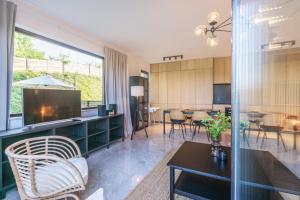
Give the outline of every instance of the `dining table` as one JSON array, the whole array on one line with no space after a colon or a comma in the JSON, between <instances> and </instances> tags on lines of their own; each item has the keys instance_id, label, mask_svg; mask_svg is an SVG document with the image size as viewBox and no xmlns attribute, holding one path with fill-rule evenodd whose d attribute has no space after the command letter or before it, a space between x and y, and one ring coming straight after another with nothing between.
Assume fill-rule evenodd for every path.
<instances>
[{"instance_id":1,"label":"dining table","mask_svg":"<svg viewBox=\"0 0 300 200\"><path fill-rule=\"evenodd\" d=\"M207 112L210 116L210 113L215 114L221 111L216 111L209 109L182 109L183 114L187 115L191 115L195 112ZM167 109L163 110L163 134L166 134L166 115L171 113L171 111L176 110L180 110L175 108L174 108L172 109Z\"/></svg>"}]
</instances>

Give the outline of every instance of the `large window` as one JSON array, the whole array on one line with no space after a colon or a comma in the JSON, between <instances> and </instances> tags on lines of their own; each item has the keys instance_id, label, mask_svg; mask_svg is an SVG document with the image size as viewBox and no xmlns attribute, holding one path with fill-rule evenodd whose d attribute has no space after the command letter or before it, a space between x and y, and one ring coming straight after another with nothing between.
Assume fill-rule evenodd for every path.
<instances>
[{"instance_id":1,"label":"large window","mask_svg":"<svg viewBox=\"0 0 300 200\"><path fill-rule=\"evenodd\" d=\"M20 29L17 29L15 33L15 48L14 55L13 78L13 82L11 102L11 114L17 114L22 113L22 88L27 87L32 88L46 87L43 84L43 77L47 76L57 80L71 87L67 88L64 85L63 89L76 89L81 91L82 108L89 108L101 104L103 101L103 58L93 54L52 40L41 36L30 33ZM24 83L24 80L31 80L39 76L41 84L36 83L32 84ZM51 87L54 88L60 88L60 85Z\"/></svg>"}]
</instances>

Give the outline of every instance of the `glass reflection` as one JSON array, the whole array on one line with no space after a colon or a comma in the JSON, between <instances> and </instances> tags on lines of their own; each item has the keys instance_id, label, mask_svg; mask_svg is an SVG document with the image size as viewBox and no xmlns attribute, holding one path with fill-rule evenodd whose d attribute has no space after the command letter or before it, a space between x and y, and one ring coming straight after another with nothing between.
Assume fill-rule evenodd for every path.
<instances>
[{"instance_id":1,"label":"glass reflection","mask_svg":"<svg viewBox=\"0 0 300 200\"><path fill-rule=\"evenodd\" d=\"M234 60L236 71L235 78L238 89L240 115L238 120L240 125L240 160L238 164L240 168L240 199L299 199L300 189L299 177L300 173L300 155L298 146L300 129L300 14L300 1L296 0L240 0L240 7L234 7L236 15L234 19L234 26L233 43L238 44L234 46Z\"/></svg>"}]
</instances>

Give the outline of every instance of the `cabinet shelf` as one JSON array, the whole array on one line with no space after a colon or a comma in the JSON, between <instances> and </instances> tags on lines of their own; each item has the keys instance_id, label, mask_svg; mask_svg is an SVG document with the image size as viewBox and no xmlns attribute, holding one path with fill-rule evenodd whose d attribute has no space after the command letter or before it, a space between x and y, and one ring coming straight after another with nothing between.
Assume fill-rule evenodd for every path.
<instances>
[{"instance_id":1,"label":"cabinet shelf","mask_svg":"<svg viewBox=\"0 0 300 200\"><path fill-rule=\"evenodd\" d=\"M102 129L92 129L94 130L89 130L88 133L88 137L90 137L96 135L105 133L106 130Z\"/></svg>"},{"instance_id":2,"label":"cabinet shelf","mask_svg":"<svg viewBox=\"0 0 300 200\"><path fill-rule=\"evenodd\" d=\"M88 151L90 152L100 149L98 148L102 148L106 146L107 144L106 142L94 141L93 142L89 142L88 147Z\"/></svg>"},{"instance_id":3,"label":"cabinet shelf","mask_svg":"<svg viewBox=\"0 0 300 200\"><path fill-rule=\"evenodd\" d=\"M84 136L79 137L77 136L69 136L71 137L65 136L71 139L76 142L82 140L86 139L85 138Z\"/></svg>"},{"instance_id":4,"label":"cabinet shelf","mask_svg":"<svg viewBox=\"0 0 300 200\"><path fill-rule=\"evenodd\" d=\"M116 130L120 128L122 128L122 126L120 125L113 125L110 129L110 131L112 131Z\"/></svg>"},{"instance_id":5,"label":"cabinet shelf","mask_svg":"<svg viewBox=\"0 0 300 200\"><path fill-rule=\"evenodd\" d=\"M181 172L181 173L176 182L175 187L174 189L177 194L190 198L195 199L219 199L230 200L230 195L231 187L230 182L221 181L219 180L206 177L193 174L184 172Z\"/></svg>"},{"instance_id":6,"label":"cabinet shelf","mask_svg":"<svg viewBox=\"0 0 300 200\"><path fill-rule=\"evenodd\" d=\"M122 139L124 138L122 136L114 135L110 135L110 142L111 142Z\"/></svg>"},{"instance_id":7,"label":"cabinet shelf","mask_svg":"<svg viewBox=\"0 0 300 200\"><path fill-rule=\"evenodd\" d=\"M85 135L84 133L85 125L81 123L79 124L71 125L64 127L57 128L55 131L55 135L57 135L67 137L71 139L76 142L79 142L85 140ZM83 151L82 153L84 153Z\"/></svg>"}]
</instances>

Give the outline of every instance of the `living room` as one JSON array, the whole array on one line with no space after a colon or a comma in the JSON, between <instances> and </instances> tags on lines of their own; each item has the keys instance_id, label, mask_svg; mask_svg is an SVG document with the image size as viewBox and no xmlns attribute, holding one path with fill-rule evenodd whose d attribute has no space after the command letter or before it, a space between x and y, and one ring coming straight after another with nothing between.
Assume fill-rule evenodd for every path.
<instances>
[{"instance_id":1,"label":"living room","mask_svg":"<svg viewBox=\"0 0 300 200\"><path fill-rule=\"evenodd\" d=\"M223 199L299 199L300 193L299 166L300 92L300 35L295 28L300 21L300 2L296 0L232 0L207 2L191 0L187 1L173 0L142 1L0 0L0 147L2 152L0 159L0 189L1 199L67 199L108 200Z\"/></svg>"}]
</instances>

